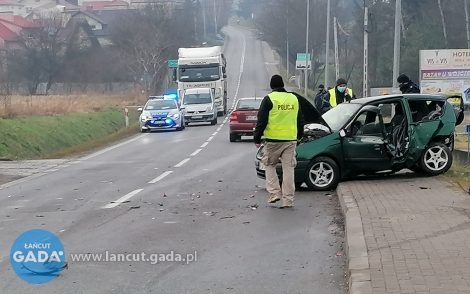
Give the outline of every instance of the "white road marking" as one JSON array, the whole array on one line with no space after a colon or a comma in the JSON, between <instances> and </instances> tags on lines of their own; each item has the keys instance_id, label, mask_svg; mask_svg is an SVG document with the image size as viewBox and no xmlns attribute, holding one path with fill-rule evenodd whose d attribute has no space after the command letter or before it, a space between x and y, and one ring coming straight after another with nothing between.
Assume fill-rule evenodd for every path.
<instances>
[{"instance_id":1,"label":"white road marking","mask_svg":"<svg viewBox=\"0 0 470 294\"><path fill-rule=\"evenodd\" d=\"M180 167L190 160L190 158L187 158L181 161L181 162L174 166L175 167Z\"/></svg>"},{"instance_id":2,"label":"white road marking","mask_svg":"<svg viewBox=\"0 0 470 294\"><path fill-rule=\"evenodd\" d=\"M197 149L197 150L190 155L190 156L194 156L198 154L202 149Z\"/></svg>"},{"instance_id":3,"label":"white road marking","mask_svg":"<svg viewBox=\"0 0 470 294\"><path fill-rule=\"evenodd\" d=\"M212 136L208 138L207 142L210 142L213 138L213 136Z\"/></svg>"},{"instance_id":4,"label":"white road marking","mask_svg":"<svg viewBox=\"0 0 470 294\"><path fill-rule=\"evenodd\" d=\"M175 224L179 222L174 221L167 221L163 223L168 224Z\"/></svg>"},{"instance_id":5,"label":"white road marking","mask_svg":"<svg viewBox=\"0 0 470 294\"><path fill-rule=\"evenodd\" d=\"M130 199L131 198L142 191L144 189L138 189L131 192L120 198L112 203L106 205L101 208L105 209L113 208L115 207Z\"/></svg>"},{"instance_id":6,"label":"white road marking","mask_svg":"<svg viewBox=\"0 0 470 294\"><path fill-rule=\"evenodd\" d=\"M126 141L110 147L106 148L102 150L89 155L81 158L80 161L82 161L90 159L103 154L110 151L120 147L137 140L142 138L149 134L141 134L136 137Z\"/></svg>"},{"instance_id":7,"label":"white road marking","mask_svg":"<svg viewBox=\"0 0 470 294\"><path fill-rule=\"evenodd\" d=\"M203 148L207 146L209 142L206 142L199 147Z\"/></svg>"},{"instance_id":8,"label":"white road marking","mask_svg":"<svg viewBox=\"0 0 470 294\"><path fill-rule=\"evenodd\" d=\"M152 180L147 183L152 184L153 184L161 180L173 172L174 171L167 171L163 173L159 176Z\"/></svg>"},{"instance_id":9,"label":"white road marking","mask_svg":"<svg viewBox=\"0 0 470 294\"><path fill-rule=\"evenodd\" d=\"M213 133L212 136L215 136L217 133L217 131Z\"/></svg>"}]
</instances>

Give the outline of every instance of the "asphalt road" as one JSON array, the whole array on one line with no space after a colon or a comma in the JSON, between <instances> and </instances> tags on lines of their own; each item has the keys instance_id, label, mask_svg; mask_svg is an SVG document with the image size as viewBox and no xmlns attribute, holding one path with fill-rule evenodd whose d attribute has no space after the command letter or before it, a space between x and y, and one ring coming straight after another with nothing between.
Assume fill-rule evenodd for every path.
<instances>
[{"instance_id":1,"label":"asphalt road","mask_svg":"<svg viewBox=\"0 0 470 294\"><path fill-rule=\"evenodd\" d=\"M334 221L339 215L336 198L325 193L297 192L295 209L277 209L281 204L269 205L263 181L256 178L254 167L255 148L251 140L235 143L229 143L227 118L219 118L218 125L191 126L180 132L156 133L139 135L121 144L61 165L41 175L1 189L0 226L0 293L127 293L347 293L344 278L344 257L339 255L343 240ZM43 228L55 233L63 243L68 257L68 269L64 269L59 277L44 285L30 285L18 278L10 267L9 256L10 246L22 232L35 228ZM263 56L262 43L253 38L248 30L228 27L230 39L225 52L228 62L230 106L235 98L265 95L268 91L269 78ZM197 251L197 260L188 264L184 262L163 262L153 265L148 262L71 262L70 253L105 253L167 253L171 251L185 255ZM125 203L111 203L121 198Z\"/></svg>"}]
</instances>

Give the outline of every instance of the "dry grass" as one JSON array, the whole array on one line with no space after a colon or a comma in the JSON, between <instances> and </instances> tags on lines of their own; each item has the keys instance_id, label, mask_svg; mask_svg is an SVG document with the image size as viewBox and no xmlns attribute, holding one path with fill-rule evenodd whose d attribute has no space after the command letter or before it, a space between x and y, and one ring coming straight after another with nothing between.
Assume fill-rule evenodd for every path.
<instances>
[{"instance_id":1,"label":"dry grass","mask_svg":"<svg viewBox=\"0 0 470 294\"><path fill-rule=\"evenodd\" d=\"M139 95L125 94L116 95L94 94L77 94L75 95L62 95L40 96L22 96L0 97L0 118L12 118L38 116L50 116L63 115L73 113L89 113L96 112L118 107L143 105L146 101L146 97Z\"/></svg>"},{"instance_id":2,"label":"dry grass","mask_svg":"<svg viewBox=\"0 0 470 294\"><path fill-rule=\"evenodd\" d=\"M470 168L468 165L458 162L454 162L454 163L451 168L451 169L445 174L441 176L452 183L456 184L458 187L466 192L469 192L470 186Z\"/></svg>"},{"instance_id":3,"label":"dry grass","mask_svg":"<svg viewBox=\"0 0 470 294\"><path fill-rule=\"evenodd\" d=\"M455 137L455 148L458 149L463 150L467 150L468 146L468 136L466 135L459 135Z\"/></svg>"}]
</instances>

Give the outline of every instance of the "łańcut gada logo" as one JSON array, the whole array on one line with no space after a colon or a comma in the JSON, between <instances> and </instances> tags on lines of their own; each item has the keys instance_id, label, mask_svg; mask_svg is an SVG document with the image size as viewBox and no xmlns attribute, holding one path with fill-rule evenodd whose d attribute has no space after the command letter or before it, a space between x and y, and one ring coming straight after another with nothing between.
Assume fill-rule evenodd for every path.
<instances>
[{"instance_id":1,"label":"\u0142a\u0144cut gada logo","mask_svg":"<svg viewBox=\"0 0 470 294\"><path fill-rule=\"evenodd\" d=\"M32 284L43 284L49 282L59 275L63 268L65 261L65 253L64 248L60 240L52 233L48 231L40 229L34 229L25 232L16 239L11 248L10 255L10 262L15 273L23 280Z\"/></svg>"}]
</instances>

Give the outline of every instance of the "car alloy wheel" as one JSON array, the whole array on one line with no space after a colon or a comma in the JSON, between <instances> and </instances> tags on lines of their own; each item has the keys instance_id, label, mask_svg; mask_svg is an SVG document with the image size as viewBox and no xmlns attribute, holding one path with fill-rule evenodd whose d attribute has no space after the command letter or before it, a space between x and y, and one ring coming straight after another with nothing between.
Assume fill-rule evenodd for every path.
<instances>
[{"instance_id":1,"label":"car alloy wheel","mask_svg":"<svg viewBox=\"0 0 470 294\"><path fill-rule=\"evenodd\" d=\"M442 174L448 171L452 165L453 161L452 153L448 147L441 143L434 142L436 143L432 143L425 149L420 161L420 165L423 170L428 174L433 175L437 175Z\"/></svg>"},{"instance_id":2,"label":"car alloy wheel","mask_svg":"<svg viewBox=\"0 0 470 294\"><path fill-rule=\"evenodd\" d=\"M340 172L338 167L335 161L329 157L322 156L313 159L310 163L307 169L306 182L307 185L310 189L320 191L327 191L335 188L340 180Z\"/></svg>"}]
</instances>

